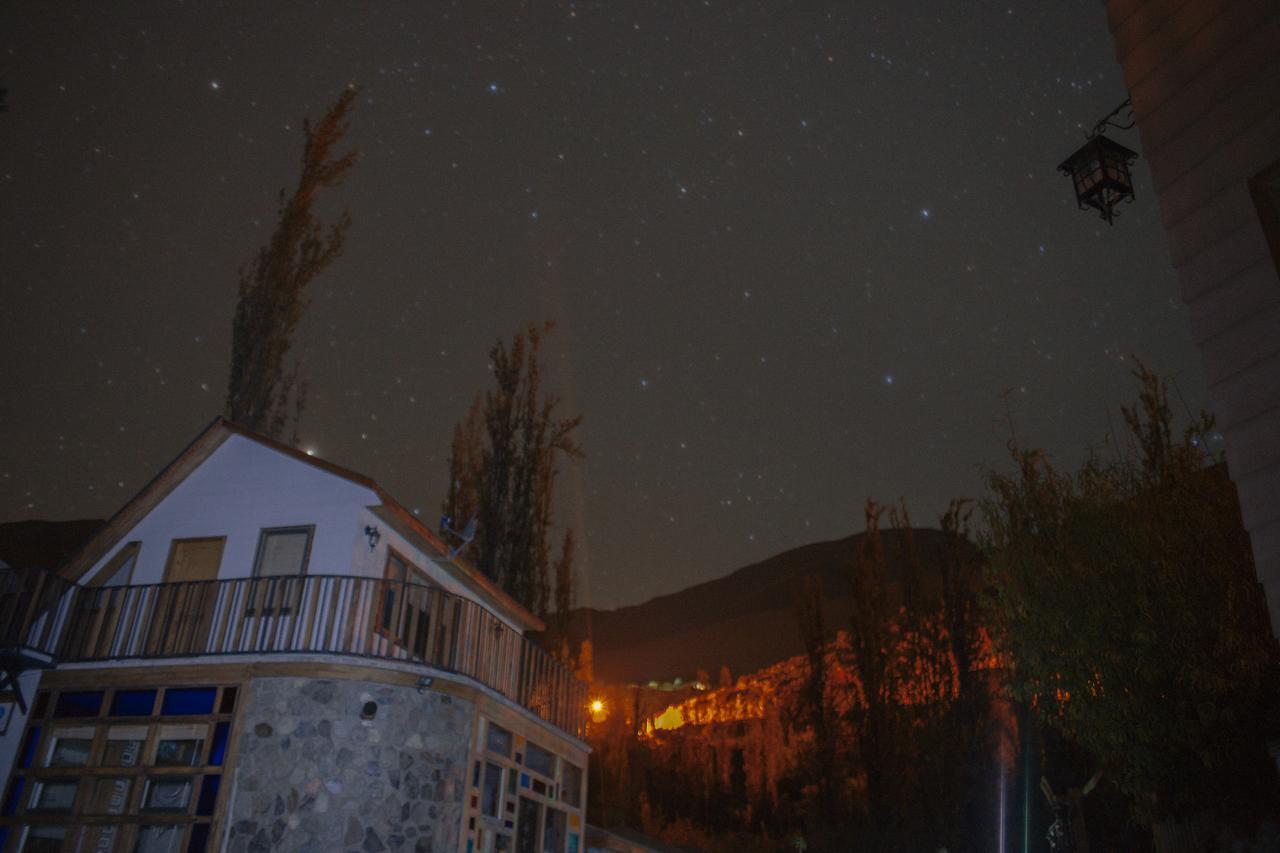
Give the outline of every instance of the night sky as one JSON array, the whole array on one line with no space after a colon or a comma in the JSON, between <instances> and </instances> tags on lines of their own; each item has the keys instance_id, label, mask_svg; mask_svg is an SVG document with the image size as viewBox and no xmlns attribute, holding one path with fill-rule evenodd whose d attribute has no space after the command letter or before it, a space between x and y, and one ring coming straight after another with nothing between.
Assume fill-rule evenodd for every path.
<instances>
[{"instance_id":1,"label":"night sky","mask_svg":"<svg viewBox=\"0 0 1280 853\"><path fill-rule=\"evenodd\" d=\"M353 220L344 256L315 282L300 339L312 393L300 434L319 455L372 476L433 525L439 513L450 429L488 378L486 350L527 322L556 319L549 379L584 418L585 461L563 470L561 519L585 532L582 603L614 607L678 589L794 546L861 530L864 498L907 499L917 523L933 524L950 496L980 496L984 469L1006 465L1005 389L1018 438L1071 463L1102 441L1120 403L1133 398L1130 352L1176 380L1175 408L1207 406L1206 390L1143 161L1137 163L1138 199L1112 227L1078 209L1057 165L1126 94L1099 2L633 3L202 3L2 5L0 30L9 107L0 122L0 519L104 517L117 510L223 408L238 269L271 234L279 189L296 181L303 116L317 117L347 83L361 86L349 140L364 155L344 185L325 196L326 216L348 207ZM1139 149L1136 130L1113 137Z\"/></svg>"}]
</instances>

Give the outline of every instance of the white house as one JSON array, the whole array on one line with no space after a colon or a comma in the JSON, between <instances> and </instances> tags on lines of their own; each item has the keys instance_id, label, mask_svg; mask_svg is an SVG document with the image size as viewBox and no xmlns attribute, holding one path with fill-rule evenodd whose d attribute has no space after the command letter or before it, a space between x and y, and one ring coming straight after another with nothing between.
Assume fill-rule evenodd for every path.
<instances>
[{"instance_id":1,"label":"white house","mask_svg":"<svg viewBox=\"0 0 1280 853\"><path fill-rule=\"evenodd\" d=\"M523 853L576 853L584 848L586 784L585 687L524 636L542 623L472 567L451 557L445 544L371 480L217 419L55 574L6 572L0 591L0 653L14 705L0 740L0 770L7 782L0 810L0 851L519 851Z\"/></svg>"}]
</instances>

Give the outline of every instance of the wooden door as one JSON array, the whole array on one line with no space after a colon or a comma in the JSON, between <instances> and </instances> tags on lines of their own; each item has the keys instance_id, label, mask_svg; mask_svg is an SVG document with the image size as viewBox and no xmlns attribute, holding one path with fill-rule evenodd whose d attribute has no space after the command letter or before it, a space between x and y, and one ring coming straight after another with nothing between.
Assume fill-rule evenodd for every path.
<instances>
[{"instance_id":1,"label":"wooden door","mask_svg":"<svg viewBox=\"0 0 1280 853\"><path fill-rule=\"evenodd\" d=\"M218 574L226 537L173 540L163 579L164 586L158 589L156 618L163 635L155 638L166 652L173 654L199 653L205 651L216 599Z\"/></svg>"},{"instance_id":2,"label":"wooden door","mask_svg":"<svg viewBox=\"0 0 1280 853\"><path fill-rule=\"evenodd\" d=\"M210 580L216 580L225 543L225 537L210 538L173 540L163 581L167 583Z\"/></svg>"}]
</instances>

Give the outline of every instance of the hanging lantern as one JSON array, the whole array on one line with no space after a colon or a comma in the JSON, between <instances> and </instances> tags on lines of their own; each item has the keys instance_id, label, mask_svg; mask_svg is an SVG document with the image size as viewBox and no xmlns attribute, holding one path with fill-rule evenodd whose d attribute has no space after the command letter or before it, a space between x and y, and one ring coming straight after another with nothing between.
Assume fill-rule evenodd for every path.
<instances>
[{"instance_id":1,"label":"hanging lantern","mask_svg":"<svg viewBox=\"0 0 1280 853\"><path fill-rule=\"evenodd\" d=\"M1139 154L1099 133L1057 167L1072 178L1079 208L1095 208L1110 225L1113 221L1114 209L1119 203L1133 200L1134 194L1130 164Z\"/></svg>"},{"instance_id":2,"label":"hanging lantern","mask_svg":"<svg viewBox=\"0 0 1280 853\"><path fill-rule=\"evenodd\" d=\"M1098 211L1103 219L1112 225L1115 207L1122 202L1132 202L1134 194L1130 163L1140 155L1104 135L1107 127L1128 129L1134 126L1132 119L1127 123L1118 122L1116 118L1127 111L1132 117L1132 102L1127 99L1112 112L1096 123L1085 144L1057 167L1060 171L1071 177L1080 209L1092 208Z\"/></svg>"}]
</instances>

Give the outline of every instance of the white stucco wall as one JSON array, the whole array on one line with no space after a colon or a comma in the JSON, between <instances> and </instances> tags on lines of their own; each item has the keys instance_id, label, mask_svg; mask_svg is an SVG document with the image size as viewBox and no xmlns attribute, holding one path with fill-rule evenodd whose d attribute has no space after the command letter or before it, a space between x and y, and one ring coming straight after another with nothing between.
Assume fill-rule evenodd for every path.
<instances>
[{"instance_id":1,"label":"white stucco wall","mask_svg":"<svg viewBox=\"0 0 1280 853\"><path fill-rule=\"evenodd\" d=\"M410 562L430 578L432 582L451 593L475 599L475 595L435 562L365 508L360 517L359 529L362 533L356 550L357 554L352 563L360 568L352 573L382 577L388 556L388 549L392 549ZM379 541L374 549L369 548L367 538L362 534L366 526L373 526L379 531ZM520 630L519 626L508 622L515 630Z\"/></svg>"},{"instance_id":2,"label":"white stucco wall","mask_svg":"<svg viewBox=\"0 0 1280 853\"><path fill-rule=\"evenodd\" d=\"M373 491L285 455L242 436L233 434L208 458L123 537L116 550L129 542L141 542L131 584L160 583L173 539L226 536L219 578L248 577L252 572L261 528L315 525L308 573L353 574L353 556L360 531L356 525L363 507L379 502ZM86 577L92 577L115 554L114 550L97 563Z\"/></svg>"},{"instance_id":3,"label":"white stucco wall","mask_svg":"<svg viewBox=\"0 0 1280 853\"><path fill-rule=\"evenodd\" d=\"M460 582L367 509L381 503L375 491L240 435L233 435L140 521L84 577L92 578L129 542L141 543L130 584L144 584L161 582L173 539L226 537L219 572L220 579L251 576L262 528L314 525L314 533L306 573L382 577L389 547L403 555L446 591L477 600ZM377 527L380 539L372 550L364 531L367 526ZM521 627L498 614L509 625L518 631Z\"/></svg>"}]
</instances>

